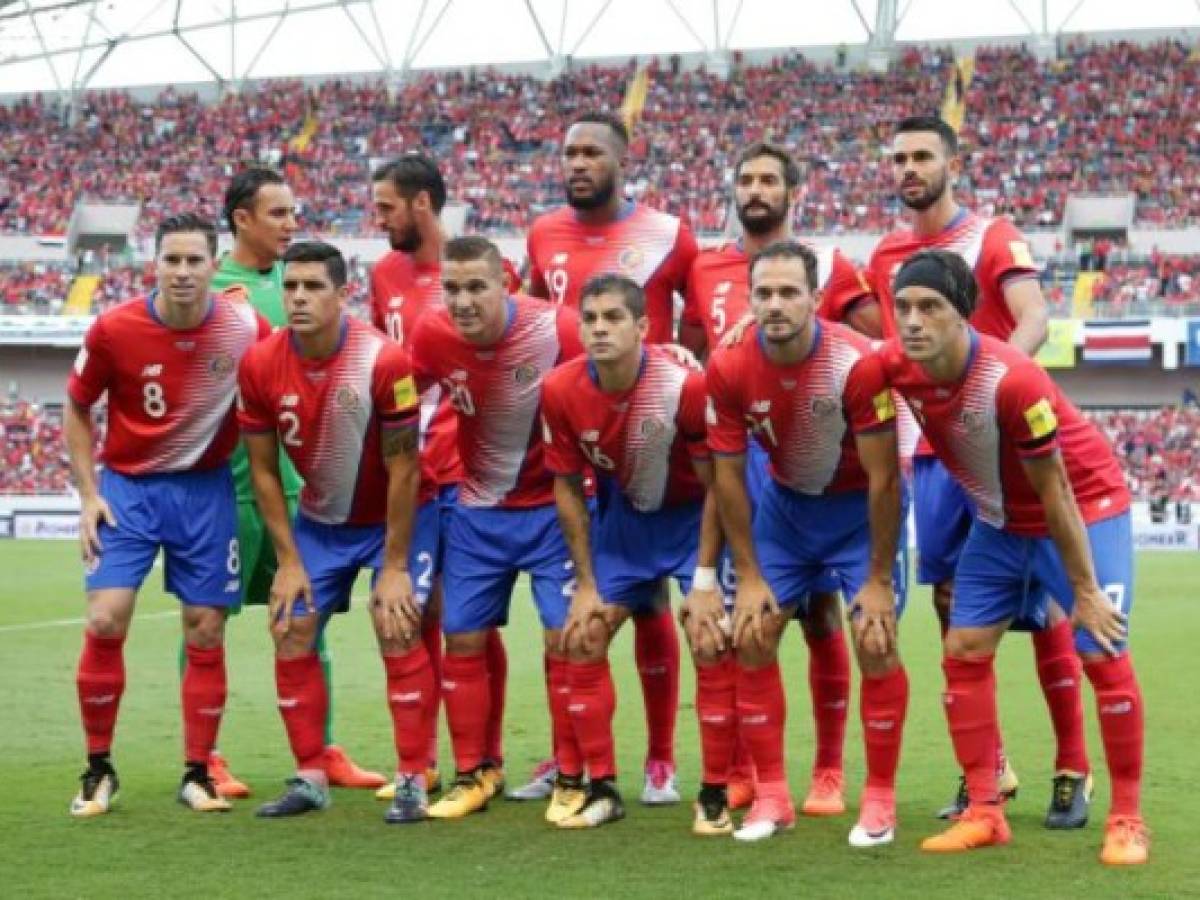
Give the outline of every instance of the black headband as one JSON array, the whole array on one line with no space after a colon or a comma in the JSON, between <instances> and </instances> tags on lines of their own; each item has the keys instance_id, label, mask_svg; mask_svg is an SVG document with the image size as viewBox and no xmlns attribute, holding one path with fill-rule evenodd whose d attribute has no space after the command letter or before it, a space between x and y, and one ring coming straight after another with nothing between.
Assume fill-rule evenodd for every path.
<instances>
[{"instance_id":1,"label":"black headband","mask_svg":"<svg viewBox=\"0 0 1200 900\"><path fill-rule=\"evenodd\" d=\"M968 286L960 283L961 279L957 275L945 262L933 255L921 255L906 262L897 274L893 284L893 295L905 287L916 286L934 290L946 298L964 318L969 318L974 310L974 299Z\"/></svg>"}]
</instances>

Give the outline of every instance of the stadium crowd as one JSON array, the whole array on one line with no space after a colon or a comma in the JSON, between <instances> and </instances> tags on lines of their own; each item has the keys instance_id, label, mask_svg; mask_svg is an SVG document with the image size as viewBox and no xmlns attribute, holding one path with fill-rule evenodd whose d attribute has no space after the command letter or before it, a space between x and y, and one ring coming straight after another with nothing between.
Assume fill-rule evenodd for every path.
<instances>
[{"instance_id":1,"label":"stadium crowd","mask_svg":"<svg viewBox=\"0 0 1200 900\"><path fill-rule=\"evenodd\" d=\"M66 447L63 439L61 407L50 409L19 399L0 403L0 442L3 464L0 468L0 494L59 494L69 491L70 477Z\"/></svg>"},{"instance_id":2,"label":"stadium crowd","mask_svg":"<svg viewBox=\"0 0 1200 900\"><path fill-rule=\"evenodd\" d=\"M365 161L420 147L442 159L455 200L468 205L470 230L521 232L537 214L561 201L556 144L566 122L581 107L618 107L635 71L631 66L587 66L546 82L526 75L463 72L419 74L392 95L383 83L330 80L310 89L297 81L268 81L210 104L168 87L151 103L122 92L89 93L75 124L67 124L62 106L40 95L0 109L0 232L64 233L73 205L83 197L142 202L147 232L162 216L192 206L196 197L215 198L236 168L250 162L280 166L301 199L302 227L313 232L359 234L371 232ZM1155 225L1182 225L1200 220L1200 76L1184 43L1165 41L1154 44L1072 45L1053 62L1040 63L1020 48L981 48L965 99L966 172L957 189L965 202L986 214L1009 214L1020 228L1057 226L1068 192L1135 190L1138 220ZM765 64L738 64L731 78L669 64L652 64L642 118L631 148L630 190L637 198L686 218L701 234L724 228L728 206L724 188L737 147L763 136L781 142L808 165L795 215L802 232L884 231L902 214L878 162L887 124L909 110L939 108L951 65L950 50L925 50L906 53L885 73L852 72L811 62L797 52Z\"/></svg>"}]
</instances>

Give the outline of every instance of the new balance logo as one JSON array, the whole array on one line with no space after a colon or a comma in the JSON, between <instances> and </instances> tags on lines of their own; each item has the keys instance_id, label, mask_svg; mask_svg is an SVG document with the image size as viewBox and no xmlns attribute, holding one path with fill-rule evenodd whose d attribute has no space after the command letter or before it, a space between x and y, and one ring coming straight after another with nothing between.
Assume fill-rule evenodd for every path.
<instances>
[{"instance_id":1,"label":"new balance logo","mask_svg":"<svg viewBox=\"0 0 1200 900\"><path fill-rule=\"evenodd\" d=\"M576 714L582 713L586 711L587 707L585 703L575 703L568 706L568 712Z\"/></svg>"},{"instance_id":2,"label":"new balance logo","mask_svg":"<svg viewBox=\"0 0 1200 900\"><path fill-rule=\"evenodd\" d=\"M714 289L714 294L728 294L732 287L732 281L722 281L717 284Z\"/></svg>"},{"instance_id":3,"label":"new balance logo","mask_svg":"<svg viewBox=\"0 0 1200 900\"><path fill-rule=\"evenodd\" d=\"M1102 705L1099 712L1104 715L1123 715L1129 713L1132 709L1132 702L1127 700L1112 704Z\"/></svg>"},{"instance_id":4,"label":"new balance logo","mask_svg":"<svg viewBox=\"0 0 1200 900\"><path fill-rule=\"evenodd\" d=\"M284 408L295 407L299 406L299 398L297 394L284 394L280 400L280 406Z\"/></svg>"},{"instance_id":5,"label":"new balance logo","mask_svg":"<svg viewBox=\"0 0 1200 900\"><path fill-rule=\"evenodd\" d=\"M196 710L199 715L211 717L220 717L224 711L223 707L203 707Z\"/></svg>"},{"instance_id":6,"label":"new balance logo","mask_svg":"<svg viewBox=\"0 0 1200 900\"><path fill-rule=\"evenodd\" d=\"M142 378L153 378L161 376L163 369L162 364L151 364L145 366L142 371Z\"/></svg>"},{"instance_id":7,"label":"new balance logo","mask_svg":"<svg viewBox=\"0 0 1200 900\"><path fill-rule=\"evenodd\" d=\"M752 714L754 715L743 716L741 719L741 724L746 725L763 725L767 723L769 717L765 714Z\"/></svg>"},{"instance_id":8,"label":"new balance logo","mask_svg":"<svg viewBox=\"0 0 1200 900\"><path fill-rule=\"evenodd\" d=\"M753 401L750 407L750 412L756 414L764 414L769 413L771 406L771 401L768 400Z\"/></svg>"},{"instance_id":9,"label":"new balance logo","mask_svg":"<svg viewBox=\"0 0 1200 900\"><path fill-rule=\"evenodd\" d=\"M949 706L953 704L954 700L954 696L948 693L943 695L943 702L945 706Z\"/></svg>"},{"instance_id":10,"label":"new balance logo","mask_svg":"<svg viewBox=\"0 0 1200 900\"><path fill-rule=\"evenodd\" d=\"M844 700L838 700L823 704L822 703L822 708L836 710L846 709L848 703Z\"/></svg>"},{"instance_id":11,"label":"new balance logo","mask_svg":"<svg viewBox=\"0 0 1200 900\"><path fill-rule=\"evenodd\" d=\"M1073 687L1077 684L1074 678L1068 677L1047 685L1047 689L1057 690L1062 689L1068 689Z\"/></svg>"},{"instance_id":12,"label":"new balance logo","mask_svg":"<svg viewBox=\"0 0 1200 900\"><path fill-rule=\"evenodd\" d=\"M88 697L84 699L84 703L96 706L107 705L116 701L116 694L106 694L92 697Z\"/></svg>"},{"instance_id":13,"label":"new balance logo","mask_svg":"<svg viewBox=\"0 0 1200 900\"><path fill-rule=\"evenodd\" d=\"M401 704L414 704L418 702L422 699L422 692L418 691L401 693L394 693L389 695L390 702Z\"/></svg>"},{"instance_id":14,"label":"new balance logo","mask_svg":"<svg viewBox=\"0 0 1200 900\"><path fill-rule=\"evenodd\" d=\"M551 260L551 265L564 265L568 260L568 254L564 252L554 254Z\"/></svg>"},{"instance_id":15,"label":"new balance logo","mask_svg":"<svg viewBox=\"0 0 1200 900\"><path fill-rule=\"evenodd\" d=\"M880 731L889 731L894 729L895 725L894 720L867 720L866 725L869 729Z\"/></svg>"},{"instance_id":16,"label":"new balance logo","mask_svg":"<svg viewBox=\"0 0 1200 900\"><path fill-rule=\"evenodd\" d=\"M729 717L722 714L708 714L701 716L701 722L707 724L714 724L719 725L727 723L729 719Z\"/></svg>"},{"instance_id":17,"label":"new balance logo","mask_svg":"<svg viewBox=\"0 0 1200 900\"><path fill-rule=\"evenodd\" d=\"M442 685L443 690L450 691L456 690L457 686L456 682L448 680L443 680Z\"/></svg>"},{"instance_id":18,"label":"new balance logo","mask_svg":"<svg viewBox=\"0 0 1200 900\"><path fill-rule=\"evenodd\" d=\"M667 672L667 667L664 665L660 665L656 666L647 666L639 669L640 673L644 675L655 676L665 675Z\"/></svg>"},{"instance_id":19,"label":"new balance logo","mask_svg":"<svg viewBox=\"0 0 1200 900\"><path fill-rule=\"evenodd\" d=\"M278 707L281 709L290 709L298 707L300 702L298 698L286 698L282 697L278 699Z\"/></svg>"},{"instance_id":20,"label":"new balance logo","mask_svg":"<svg viewBox=\"0 0 1200 900\"><path fill-rule=\"evenodd\" d=\"M585 430L580 434L581 440L588 442L596 442L599 440L600 434L598 430Z\"/></svg>"}]
</instances>

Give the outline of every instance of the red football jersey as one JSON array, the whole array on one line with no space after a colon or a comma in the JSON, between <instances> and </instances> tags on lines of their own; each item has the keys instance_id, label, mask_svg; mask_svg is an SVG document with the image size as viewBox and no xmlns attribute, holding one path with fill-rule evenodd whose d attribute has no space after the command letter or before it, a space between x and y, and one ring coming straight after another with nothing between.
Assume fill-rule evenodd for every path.
<instances>
[{"instance_id":1,"label":"red football jersey","mask_svg":"<svg viewBox=\"0 0 1200 900\"><path fill-rule=\"evenodd\" d=\"M466 506L520 508L553 503L553 482L543 465L543 443L538 427L541 387L544 376L557 364L582 354L576 313L520 294L508 299L509 323L499 342L487 347L475 346L460 336L445 310L422 317L414 336L414 363L421 385L438 381L447 393L458 418L458 449L465 473L458 498Z\"/></svg>"},{"instance_id":2,"label":"red football jersey","mask_svg":"<svg viewBox=\"0 0 1200 900\"><path fill-rule=\"evenodd\" d=\"M626 391L611 393L601 390L594 366L582 356L557 367L545 379L542 398L546 469L558 475L595 473L598 479L614 482L633 508L643 513L702 500L705 492L691 461L709 455L704 441L706 396L704 373L683 366L659 348L647 347L636 383Z\"/></svg>"},{"instance_id":3,"label":"red football jersey","mask_svg":"<svg viewBox=\"0 0 1200 900\"><path fill-rule=\"evenodd\" d=\"M704 327L709 350L718 347L724 333L750 311L749 294L749 257L738 241L700 252L693 263L688 277L683 310L683 321ZM818 263L817 284L823 295L817 313L824 320L843 322L851 306L861 298L871 296L872 292L864 274L835 247L815 247Z\"/></svg>"},{"instance_id":4,"label":"red football jersey","mask_svg":"<svg viewBox=\"0 0 1200 900\"><path fill-rule=\"evenodd\" d=\"M234 411L239 360L256 341L270 333L270 324L248 304L213 296L209 313L196 329L173 329L163 324L153 306L153 295L124 302L99 315L88 330L66 387L70 398L82 408L89 408L108 391L108 426L101 457L105 465L122 474L137 475L208 469L226 463L238 441L238 431Z\"/></svg>"},{"instance_id":5,"label":"red football jersey","mask_svg":"<svg viewBox=\"0 0 1200 900\"><path fill-rule=\"evenodd\" d=\"M1043 369L1019 350L998 339L972 331L972 353L963 377L953 383L932 382L920 365L907 358L899 341L888 341L861 366L869 390L881 390L889 384L906 399L935 452L975 503L980 520L1019 535L1042 536L1049 534L1042 505L1024 473L1021 459L1061 451L1075 497L1085 522L1091 523L1126 511L1131 501L1120 467L1100 432L1078 412Z\"/></svg>"},{"instance_id":6,"label":"red football jersey","mask_svg":"<svg viewBox=\"0 0 1200 900\"><path fill-rule=\"evenodd\" d=\"M771 477L786 487L802 494L815 495L865 489L868 481L858 457L854 434L894 426L895 403L886 388L864 391L858 371L860 361L870 353L870 341L846 326L818 320L816 338L810 355L796 364L781 366L769 360L756 327L739 345L714 351L707 366L707 382L711 405L708 422L708 443L714 453L738 454L746 452L749 430L769 456Z\"/></svg>"},{"instance_id":7,"label":"red football jersey","mask_svg":"<svg viewBox=\"0 0 1200 900\"><path fill-rule=\"evenodd\" d=\"M376 327L412 353L411 338L418 320L428 311L442 309L440 264L418 266L410 255L397 251L389 251L372 267L370 283L371 318ZM437 485L458 484L462 479L462 467L457 452L456 419L439 385L432 385L422 396L422 479Z\"/></svg>"},{"instance_id":8,"label":"red football jersey","mask_svg":"<svg viewBox=\"0 0 1200 900\"><path fill-rule=\"evenodd\" d=\"M601 226L580 223L573 209L565 207L538 217L529 230L527 248L531 269L530 275L531 293L577 310L582 288L591 277L607 273L625 274L644 288L650 328L647 341L653 343L671 342L674 338L674 292L683 293L687 276L699 248L690 230L678 218L637 203L628 202L618 220Z\"/></svg>"},{"instance_id":9,"label":"red football jersey","mask_svg":"<svg viewBox=\"0 0 1200 900\"><path fill-rule=\"evenodd\" d=\"M351 317L345 317L341 342L334 353L323 359L304 358L295 347L290 329L282 329L245 355L239 375L240 400L238 418L242 429L248 432L274 431L305 483L299 500L302 513L314 521L334 525L367 525L384 523L386 516L388 479L381 448L382 429L414 426L419 415L419 400L408 352L371 327Z\"/></svg>"},{"instance_id":10,"label":"red football jersey","mask_svg":"<svg viewBox=\"0 0 1200 900\"><path fill-rule=\"evenodd\" d=\"M868 265L869 275L881 305L885 339L897 336L892 285L896 272L908 258L923 249L941 249L958 253L974 271L979 289L977 307L970 322L982 333L1007 341L1016 326L1003 294L1004 285L1013 279L1036 277L1037 271L1028 243L1008 219L989 219L963 209L940 234L925 237L919 236L908 229L898 229L885 236L876 247Z\"/></svg>"}]
</instances>

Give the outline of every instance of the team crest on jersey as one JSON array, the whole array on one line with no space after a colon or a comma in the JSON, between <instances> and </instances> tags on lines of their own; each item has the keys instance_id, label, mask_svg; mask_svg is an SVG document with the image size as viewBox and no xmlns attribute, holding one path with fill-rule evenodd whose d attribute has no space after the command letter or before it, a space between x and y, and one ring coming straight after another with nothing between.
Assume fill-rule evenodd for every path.
<instances>
[{"instance_id":1,"label":"team crest on jersey","mask_svg":"<svg viewBox=\"0 0 1200 900\"><path fill-rule=\"evenodd\" d=\"M752 402L750 406L750 412L756 414L765 414L770 412L771 404L771 400L767 399Z\"/></svg>"},{"instance_id":2,"label":"team crest on jersey","mask_svg":"<svg viewBox=\"0 0 1200 900\"><path fill-rule=\"evenodd\" d=\"M208 367L211 374L218 377L226 377L234 371L235 365L234 357L230 354L226 353L219 353L209 360Z\"/></svg>"},{"instance_id":3,"label":"team crest on jersey","mask_svg":"<svg viewBox=\"0 0 1200 900\"><path fill-rule=\"evenodd\" d=\"M959 417L959 421L965 431L969 433L974 433L982 430L985 426L987 417L985 413L977 410L969 410L963 410Z\"/></svg>"},{"instance_id":4,"label":"team crest on jersey","mask_svg":"<svg viewBox=\"0 0 1200 900\"><path fill-rule=\"evenodd\" d=\"M667 429L664 421L658 418L651 417L642 421L639 426L639 434L648 441L652 441L663 437Z\"/></svg>"},{"instance_id":5,"label":"team crest on jersey","mask_svg":"<svg viewBox=\"0 0 1200 900\"><path fill-rule=\"evenodd\" d=\"M520 386L528 386L536 382L539 375L537 367L531 364L523 364L513 369L513 377L516 384Z\"/></svg>"},{"instance_id":6,"label":"team crest on jersey","mask_svg":"<svg viewBox=\"0 0 1200 900\"><path fill-rule=\"evenodd\" d=\"M635 247L625 247L618 256L618 267L621 272L627 273L635 271L640 267L644 260L644 255L640 249Z\"/></svg>"},{"instance_id":7,"label":"team crest on jersey","mask_svg":"<svg viewBox=\"0 0 1200 900\"><path fill-rule=\"evenodd\" d=\"M349 412L355 412L359 409L360 401L358 394L352 385L342 385L336 390L335 399L339 407Z\"/></svg>"},{"instance_id":8,"label":"team crest on jersey","mask_svg":"<svg viewBox=\"0 0 1200 900\"><path fill-rule=\"evenodd\" d=\"M840 405L836 397L829 395L815 396L811 401L811 409L814 416L818 418L824 418L836 415L839 411Z\"/></svg>"}]
</instances>

